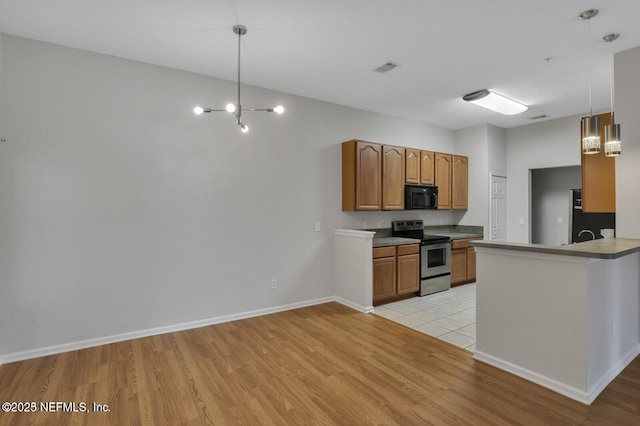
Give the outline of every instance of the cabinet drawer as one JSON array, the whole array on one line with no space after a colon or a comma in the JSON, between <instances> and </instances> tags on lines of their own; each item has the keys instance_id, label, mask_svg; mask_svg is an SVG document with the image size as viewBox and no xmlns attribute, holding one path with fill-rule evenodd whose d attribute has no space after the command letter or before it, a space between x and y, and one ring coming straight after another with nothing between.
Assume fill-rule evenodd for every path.
<instances>
[{"instance_id":1,"label":"cabinet drawer","mask_svg":"<svg viewBox=\"0 0 640 426\"><path fill-rule=\"evenodd\" d=\"M467 239L460 239L456 240L452 240L451 243L451 248L452 250L456 249L467 248L469 245L469 240Z\"/></svg>"},{"instance_id":2,"label":"cabinet drawer","mask_svg":"<svg viewBox=\"0 0 640 426\"><path fill-rule=\"evenodd\" d=\"M400 256L419 253L419 244L409 244L407 245L401 245L397 246L397 255Z\"/></svg>"},{"instance_id":3,"label":"cabinet drawer","mask_svg":"<svg viewBox=\"0 0 640 426\"><path fill-rule=\"evenodd\" d=\"M396 254L396 246L389 246L387 247L379 247L373 248L373 258L394 257Z\"/></svg>"},{"instance_id":4,"label":"cabinet drawer","mask_svg":"<svg viewBox=\"0 0 640 426\"><path fill-rule=\"evenodd\" d=\"M472 238L468 239L464 239L452 240L451 242L451 246L452 250L455 249L466 248L470 247L469 242L472 241L476 240L480 240L483 238Z\"/></svg>"}]
</instances>

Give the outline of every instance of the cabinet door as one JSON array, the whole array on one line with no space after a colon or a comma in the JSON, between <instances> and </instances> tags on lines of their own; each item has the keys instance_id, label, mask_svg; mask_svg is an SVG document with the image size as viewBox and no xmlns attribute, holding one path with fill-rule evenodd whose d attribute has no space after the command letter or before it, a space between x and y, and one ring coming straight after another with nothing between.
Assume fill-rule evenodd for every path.
<instances>
[{"instance_id":1,"label":"cabinet door","mask_svg":"<svg viewBox=\"0 0 640 426\"><path fill-rule=\"evenodd\" d=\"M451 172L452 168L451 164L452 160L452 155L450 154L435 153L435 184L438 188L438 209L451 209Z\"/></svg>"},{"instance_id":2,"label":"cabinet door","mask_svg":"<svg viewBox=\"0 0 640 426\"><path fill-rule=\"evenodd\" d=\"M382 182L382 210L404 210L404 189L405 167L405 149L401 147L389 146L383 146L383 153Z\"/></svg>"},{"instance_id":3,"label":"cabinet door","mask_svg":"<svg viewBox=\"0 0 640 426\"><path fill-rule=\"evenodd\" d=\"M418 184L420 183L420 160L420 151L415 149L411 149L407 148L405 154L405 183Z\"/></svg>"},{"instance_id":4,"label":"cabinet door","mask_svg":"<svg viewBox=\"0 0 640 426\"><path fill-rule=\"evenodd\" d=\"M473 247L467 247L467 280L472 282L476 280L476 255L475 251Z\"/></svg>"},{"instance_id":5,"label":"cabinet door","mask_svg":"<svg viewBox=\"0 0 640 426\"><path fill-rule=\"evenodd\" d=\"M435 185L434 170L435 162L434 155L435 153L431 151L420 151L420 155L421 159L420 164L421 169L420 176L420 183L427 185Z\"/></svg>"},{"instance_id":6,"label":"cabinet door","mask_svg":"<svg viewBox=\"0 0 640 426\"><path fill-rule=\"evenodd\" d=\"M373 259L373 296L374 302L377 300L396 295L396 256L390 257Z\"/></svg>"},{"instance_id":7,"label":"cabinet door","mask_svg":"<svg viewBox=\"0 0 640 426\"><path fill-rule=\"evenodd\" d=\"M410 254L410 255L397 256L397 294L404 294L418 291L420 282L419 270L420 266L420 259L419 254Z\"/></svg>"},{"instance_id":8,"label":"cabinet door","mask_svg":"<svg viewBox=\"0 0 640 426\"><path fill-rule=\"evenodd\" d=\"M466 281L467 267L467 248L460 249L451 249L451 283L452 285L460 283Z\"/></svg>"},{"instance_id":9,"label":"cabinet door","mask_svg":"<svg viewBox=\"0 0 640 426\"><path fill-rule=\"evenodd\" d=\"M616 203L615 192L615 157L606 157L604 154L604 126L611 123L611 113L597 115L600 120L601 152L596 154L581 154L582 186L582 206L583 212L615 212ZM580 148L582 153L581 143L582 134L580 140Z\"/></svg>"},{"instance_id":10,"label":"cabinet door","mask_svg":"<svg viewBox=\"0 0 640 426\"><path fill-rule=\"evenodd\" d=\"M452 155L452 180L451 184L452 204L452 209L468 209L468 157L462 156Z\"/></svg>"},{"instance_id":11,"label":"cabinet door","mask_svg":"<svg viewBox=\"0 0 640 426\"><path fill-rule=\"evenodd\" d=\"M356 210L380 210L382 206L382 180L381 176L382 162L382 147L381 145L364 142L357 142L356 165Z\"/></svg>"}]
</instances>

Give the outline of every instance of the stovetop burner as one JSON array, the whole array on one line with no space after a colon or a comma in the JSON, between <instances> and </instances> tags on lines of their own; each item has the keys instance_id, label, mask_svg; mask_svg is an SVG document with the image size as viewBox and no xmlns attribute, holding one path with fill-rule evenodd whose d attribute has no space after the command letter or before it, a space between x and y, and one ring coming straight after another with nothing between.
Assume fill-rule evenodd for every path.
<instances>
[{"instance_id":1,"label":"stovetop burner","mask_svg":"<svg viewBox=\"0 0 640 426\"><path fill-rule=\"evenodd\" d=\"M402 237L420 239L423 244L433 244L445 242L449 242L450 238L446 236L436 235L424 234L423 220L408 220L406 221L392 221L392 236L397 237Z\"/></svg>"}]
</instances>

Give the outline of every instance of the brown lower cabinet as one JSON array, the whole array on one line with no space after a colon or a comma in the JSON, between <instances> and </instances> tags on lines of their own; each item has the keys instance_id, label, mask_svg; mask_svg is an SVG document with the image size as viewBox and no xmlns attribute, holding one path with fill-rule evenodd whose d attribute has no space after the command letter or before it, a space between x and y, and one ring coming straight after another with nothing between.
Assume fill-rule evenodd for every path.
<instances>
[{"instance_id":1,"label":"brown lower cabinet","mask_svg":"<svg viewBox=\"0 0 640 426\"><path fill-rule=\"evenodd\" d=\"M474 282L476 279L476 254L473 247L469 245L470 241L482 239L480 238L474 238L470 239L461 239L452 241L451 256L451 285L454 286Z\"/></svg>"},{"instance_id":2,"label":"brown lower cabinet","mask_svg":"<svg viewBox=\"0 0 640 426\"><path fill-rule=\"evenodd\" d=\"M419 273L420 265L419 244L411 244L409 245L379 247L373 248L373 301L374 305L404 297L419 290L420 278Z\"/></svg>"}]
</instances>

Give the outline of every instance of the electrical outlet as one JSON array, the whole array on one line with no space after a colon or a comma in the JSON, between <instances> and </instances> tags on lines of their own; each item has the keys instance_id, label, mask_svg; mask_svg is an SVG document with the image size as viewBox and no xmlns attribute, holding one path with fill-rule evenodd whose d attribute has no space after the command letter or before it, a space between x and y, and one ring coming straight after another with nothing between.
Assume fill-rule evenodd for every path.
<instances>
[{"instance_id":1,"label":"electrical outlet","mask_svg":"<svg viewBox=\"0 0 640 426\"><path fill-rule=\"evenodd\" d=\"M314 225L314 231L316 232L320 232L321 230L321 223L318 221L316 221Z\"/></svg>"},{"instance_id":2,"label":"electrical outlet","mask_svg":"<svg viewBox=\"0 0 640 426\"><path fill-rule=\"evenodd\" d=\"M272 279L271 282L271 290L276 290L278 288L278 284L277 279Z\"/></svg>"},{"instance_id":3,"label":"electrical outlet","mask_svg":"<svg viewBox=\"0 0 640 426\"><path fill-rule=\"evenodd\" d=\"M362 226L363 231L365 229L367 229L367 222L365 221L363 221Z\"/></svg>"}]
</instances>

